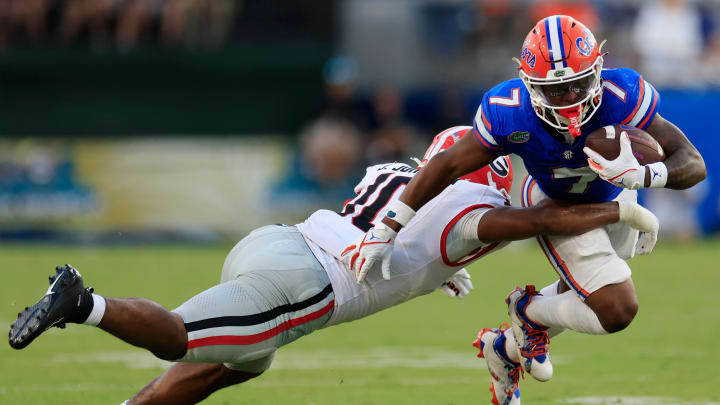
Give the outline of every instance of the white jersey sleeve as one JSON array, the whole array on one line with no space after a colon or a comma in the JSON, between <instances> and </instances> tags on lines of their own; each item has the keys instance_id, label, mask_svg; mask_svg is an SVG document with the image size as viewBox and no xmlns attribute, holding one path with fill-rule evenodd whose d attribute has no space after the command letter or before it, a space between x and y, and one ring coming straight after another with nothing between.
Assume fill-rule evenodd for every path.
<instances>
[{"instance_id":1,"label":"white jersey sleeve","mask_svg":"<svg viewBox=\"0 0 720 405\"><path fill-rule=\"evenodd\" d=\"M336 307L328 325L354 320L434 290L462 267L501 247L501 243L485 244L474 237L468 237L458 230L468 215L479 215L495 207L505 206L506 198L494 188L461 180L454 183L420 209L412 220L399 232L394 245L391 262L391 280L383 280L380 272L371 272L361 284L356 283L354 274L347 268L347 259L341 256L346 247L354 242L384 216L390 202L397 198L418 170L404 164L394 163L369 167L365 177L356 189L357 195L346 203L340 213L327 210L317 211L302 223L297 225L311 248L328 272L335 293Z\"/></svg>"}]
</instances>

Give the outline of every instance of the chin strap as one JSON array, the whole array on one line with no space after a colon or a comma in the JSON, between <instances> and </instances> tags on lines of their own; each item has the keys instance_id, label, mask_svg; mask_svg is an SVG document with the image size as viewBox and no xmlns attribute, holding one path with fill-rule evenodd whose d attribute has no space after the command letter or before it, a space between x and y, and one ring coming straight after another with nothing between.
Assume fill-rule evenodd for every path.
<instances>
[{"instance_id":1,"label":"chin strap","mask_svg":"<svg viewBox=\"0 0 720 405\"><path fill-rule=\"evenodd\" d=\"M581 134L581 130L579 121L580 111L580 107L579 105L572 108L561 109L557 112L569 121L568 130L572 137L575 138L579 137Z\"/></svg>"}]
</instances>

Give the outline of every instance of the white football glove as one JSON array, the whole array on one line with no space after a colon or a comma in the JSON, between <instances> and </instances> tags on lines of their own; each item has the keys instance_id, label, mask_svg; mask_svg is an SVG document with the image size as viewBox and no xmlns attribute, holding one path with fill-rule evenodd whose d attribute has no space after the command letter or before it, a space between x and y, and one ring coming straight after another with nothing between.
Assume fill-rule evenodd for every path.
<instances>
[{"instance_id":1,"label":"white football glove","mask_svg":"<svg viewBox=\"0 0 720 405\"><path fill-rule=\"evenodd\" d=\"M596 152L586 146L582 149L589 158L588 162L591 169L599 175L599 177L617 186L634 190L639 189L644 187L645 177L645 166L641 166L633 154L631 145L626 131L622 131L620 135L620 154L616 159L609 161Z\"/></svg>"},{"instance_id":2,"label":"white football glove","mask_svg":"<svg viewBox=\"0 0 720 405\"><path fill-rule=\"evenodd\" d=\"M440 290L449 297L456 297L461 299L468 295L473 288L473 285L470 279L471 277L469 273L463 268L462 268L442 284Z\"/></svg>"},{"instance_id":3,"label":"white football glove","mask_svg":"<svg viewBox=\"0 0 720 405\"><path fill-rule=\"evenodd\" d=\"M361 283L365 278L367 274L379 260L382 264L382 274L384 279L389 280L391 276L390 271L390 261L395 238L398 233L383 223L379 223L342 252L342 257L350 253L349 262L349 267L356 275L356 279L357 283Z\"/></svg>"},{"instance_id":4,"label":"white football glove","mask_svg":"<svg viewBox=\"0 0 720 405\"><path fill-rule=\"evenodd\" d=\"M642 232L636 245L636 254L642 255L651 253L656 243L659 230L659 222L657 218L653 213L636 203L629 201L618 201L619 209L619 216L621 221L625 222L634 228Z\"/></svg>"},{"instance_id":5,"label":"white football glove","mask_svg":"<svg viewBox=\"0 0 720 405\"><path fill-rule=\"evenodd\" d=\"M645 255L651 253L657 241L657 233L641 232L638 240L636 244L636 248L635 253L639 255Z\"/></svg>"}]
</instances>

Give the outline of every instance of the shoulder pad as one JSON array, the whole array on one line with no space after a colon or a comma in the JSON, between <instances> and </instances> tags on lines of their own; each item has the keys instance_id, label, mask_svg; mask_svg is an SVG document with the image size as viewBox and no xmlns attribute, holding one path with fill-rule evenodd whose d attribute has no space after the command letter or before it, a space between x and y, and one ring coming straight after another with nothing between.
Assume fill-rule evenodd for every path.
<instances>
[{"instance_id":1,"label":"shoulder pad","mask_svg":"<svg viewBox=\"0 0 720 405\"><path fill-rule=\"evenodd\" d=\"M360 194L362 190L371 185L376 183L378 177L384 174L391 174L402 173L412 175L417 174L418 169L404 163L398 162L391 163L385 163L371 166L366 169L366 173L362 180L357 185L354 189L356 194Z\"/></svg>"},{"instance_id":2,"label":"shoulder pad","mask_svg":"<svg viewBox=\"0 0 720 405\"><path fill-rule=\"evenodd\" d=\"M602 70L604 92L603 101L612 104L612 115L615 120L625 125L646 129L649 125L657 111L659 102L659 95L656 89L637 72L628 68Z\"/></svg>"}]
</instances>

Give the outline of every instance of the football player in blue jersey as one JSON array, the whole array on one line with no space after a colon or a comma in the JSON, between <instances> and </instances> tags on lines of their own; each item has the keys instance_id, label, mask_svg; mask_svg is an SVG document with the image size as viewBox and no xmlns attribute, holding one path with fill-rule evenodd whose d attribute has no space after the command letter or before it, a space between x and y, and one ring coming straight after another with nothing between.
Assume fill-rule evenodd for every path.
<instances>
[{"instance_id":1,"label":"football player in blue jersey","mask_svg":"<svg viewBox=\"0 0 720 405\"><path fill-rule=\"evenodd\" d=\"M387 242L358 247L359 259L353 269L360 279L380 263L387 263L398 231L413 217L415 212L455 179L487 164L499 155L514 153L521 157L529 173L523 184L522 205L531 206L546 198L572 202L635 201L638 188L653 187L686 189L703 180L706 174L705 164L700 154L679 128L658 114L659 96L655 88L631 68L603 69L603 47L582 23L569 16L555 15L540 20L532 29L522 45L519 63L519 77L499 84L485 94L474 120L474 137L466 136L451 148L435 157L420 174L413 179L379 225L369 231ZM645 251L643 237L627 226L606 226L576 237L539 237L538 241L561 280L538 291L531 286L513 291L507 299L513 327L505 333L499 330L484 330L482 343L498 343L496 339L506 339L505 360L517 367L521 364L537 379L544 381L552 377L552 367L548 353L548 337L567 329L593 334L613 333L628 327L638 311L638 300L626 260ZM615 124L624 124L644 129L659 142L667 156L665 161L642 166L633 155L626 134L620 133L621 154L615 160L607 161L585 147L585 137L596 129ZM499 403L518 403L520 398L496 393Z\"/></svg>"}]
</instances>

